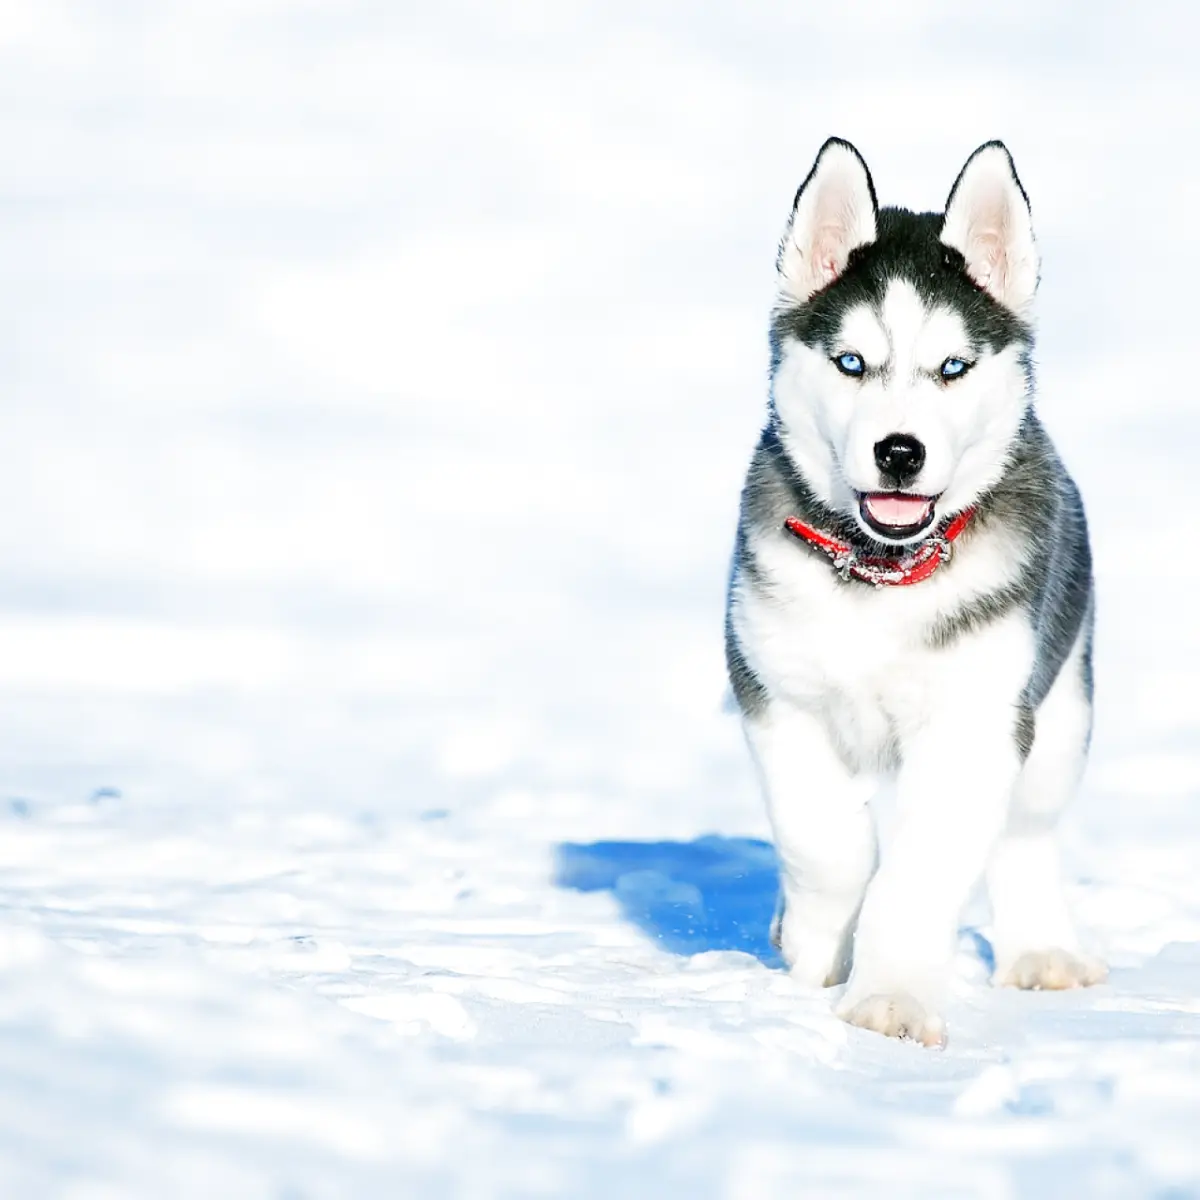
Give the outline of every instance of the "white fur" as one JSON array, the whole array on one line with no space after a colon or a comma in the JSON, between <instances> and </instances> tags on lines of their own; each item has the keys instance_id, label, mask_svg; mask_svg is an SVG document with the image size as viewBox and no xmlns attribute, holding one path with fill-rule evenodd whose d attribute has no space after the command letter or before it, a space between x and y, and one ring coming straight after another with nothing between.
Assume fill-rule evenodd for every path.
<instances>
[{"instance_id":1,"label":"white fur","mask_svg":"<svg viewBox=\"0 0 1200 1200\"><path fill-rule=\"evenodd\" d=\"M909 282L897 279L890 284L878 314L865 304L846 313L837 345L825 352L795 340L786 342L772 391L788 453L823 503L860 521L856 493L889 489L874 461L874 445L893 432L915 435L926 447L926 465L907 491L939 497L939 514L959 512L995 483L1004 470L1005 455L1026 407L1025 380L1016 346L999 353L983 352L963 378L943 382L938 371L949 357L973 358L960 317L947 308L927 307ZM870 369L861 379L842 375L830 358L847 351L860 355Z\"/></svg>"},{"instance_id":2,"label":"white fur","mask_svg":"<svg viewBox=\"0 0 1200 1200\"><path fill-rule=\"evenodd\" d=\"M850 979L837 1012L853 1024L937 1046L946 1039L940 1008L962 906L985 869L995 912L996 982L1025 987L1068 987L1103 979L1103 964L1082 954L1062 896L1053 827L1081 771L1090 715L1080 674L1080 642L1039 710L1035 748L1022 766L1014 737L1018 700L1035 658L1032 629L1020 610L942 649L929 648L924 634L937 618L1005 585L1022 569L1022 548L1003 526L967 530L954 572L937 573L916 587L880 590L842 585L821 556L802 552L783 535L756 542L757 563L773 582L770 590L735 585L731 619L747 664L772 697L763 711L746 719L747 734L762 780L780 858L785 909L780 928L781 951L798 979L814 986ZM886 774L897 776L897 819L876 871L876 836L868 800Z\"/></svg>"},{"instance_id":3,"label":"white fur","mask_svg":"<svg viewBox=\"0 0 1200 1200\"><path fill-rule=\"evenodd\" d=\"M760 544L760 562L777 583L770 598L751 588L737 595L733 610L737 633L750 667L775 697L761 716L747 720L748 738L761 774L780 856L786 909L781 928L782 952L799 979L814 985L845 979L853 927L853 973L839 1011L852 1020L859 1005L863 1023L898 1021L917 1040L941 1041L939 1006L959 913L1005 823L1009 799L1020 768L1013 733L1017 701L1033 661L1032 634L1022 616L999 622L950 651L930 650L921 636L933 617L977 591L990 590L1010 577L1020 560L1002 533L987 532L955 575L936 575L918 587L880 592L841 586L825 563L785 542ZM875 834L867 803L882 772L898 771L897 823L874 878ZM919 1008L929 1022L914 1032L910 1018Z\"/></svg>"},{"instance_id":4,"label":"white fur","mask_svg":"<svg viewBox=\"0 0 1200 1200\"><path fill-rule=\"evenodd\" d=\"M1007 150L996 143L981 147L966 164L948 202L941 240L964 255L968 272L977 283L1010 309L1022 314L1031 306L1037 288L1039 265L1028 202L1019 185Z\"/></svg>"},{"instance_id":5,"label":"white fur","mask_svg":"<svg viewBox=\"0 0 1200 1200\"><path fill-rule=\"evenodd\" d=\"M875 206L869 177L861 160L845 143L830 141L822 150L810 176L799 196L781 245L779 260L780 288L792 302L802 302L834 280L844 270L850 251L875 239Z\"/></svg>"},{"instance_id":6,"label":"white fur","mask_svg":"<svg viewBox=\"0 0 1200 1200\"><path fill-rule=\"evenodd\" d=\"M769 594L753 588L736 588L733 609L735 627L750 668L772 694L801 708L823 707L822 718L848 764L855 770L886 770L895 763L895 716L914 713L913 674L920 675L929 660L954 656L928 650L923 633L939 617L953 613L969 600L1004 587L1022 567L1022 548L1001 528L968 531L959 546L971 545L971 555L962 554L953 574L938 572L920 585L878 592L867 587L845 588L822 555L802 552L786 535L756 543L757 562L774 583Z\"/></svg>"},{"instance_id":7,"label":"white fur","mask_svg":"<svg viewBox=\"0 0 1200 1200\"><path fill-rule=\"evenodd\" d=\"M777 705L761 721L748 724L747 733L765 793L781 862L781 881L786 909L780 932L781 951L795 976L812 987L844 982L849 971L850 941L863 894L876 865L875 829L867 804L873 791L871 779L854 773L840 757L820 716L791 706Z\"/></svg>"},{"instance_id":8,"label":"white fur","mask_svg":"<svg viewBox=\"0 0 1200 1200\"><path fill-rule=\"evenodd\" d=\"M939 1006L961 909L983 872L1006 818L1008 803L1021 766L1013 730L1017 702L1032 665L1034 649L1031 630L1023 616L1014 616L962 641L952 654L929 654L911 688L917 703L900 716L902 753L898 775L896 827L879 870L870 885L858 922L854 967L841 1008L844 1012L872 996L902 994L916 998L932 1014Z\"/></svg>"},{"instance_id":9,"label":"white fur","mask_svg":"<svg viewBox=\"0 0 1200 1200\"><path fill-rule=\"evenodd\" d=\"M987 882L993 910L996 983L1027 987L1066 987L1097 982L1106 975L1102 963L1082 953L1063 892L1056 832L1057 821L1076 788L1083 770L1092 714L1083 690L1080 659L1083 647L1081 637L1037 713L1037 737L1016 786L1003 835L998 840L987 871Z\"/></svg>"}]
</instances>

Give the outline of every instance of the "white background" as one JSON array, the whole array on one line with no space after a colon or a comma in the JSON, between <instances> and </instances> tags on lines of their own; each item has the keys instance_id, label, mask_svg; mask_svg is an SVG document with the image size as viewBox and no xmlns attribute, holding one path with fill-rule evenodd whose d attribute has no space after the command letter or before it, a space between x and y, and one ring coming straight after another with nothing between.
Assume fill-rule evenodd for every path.
<instances>
[{"instance_id":1,"label":"white background","mask_svg":"<svg viewBox=\"0 0 1200 1200\"><path fill-rule=\"evenodd\" d=\"M1183 5L628 3L9 2L0 3L0 1186L7 1196L713 1196L737 1200L787 1194L1185 1195L1200 1187L1200 640L1194 618L1198 191L1194 19ZM996 995L965 941L948 1050L941 1056L844 1028L814 994L743 954L670 955L626 919L613 896L554 886L556 843L766 832L735 720L722 711L721 600L742 472L762 418L774 247L794 190L828 134L860 146L883 201L936 210L975 145L1004 137L1031 197L1042 253L1040 409L1090 504L1099 580L1098 718L1093 766L1068 830L1075 899L1113 983L1085 996Z\"/></svg>"}]
</instances>

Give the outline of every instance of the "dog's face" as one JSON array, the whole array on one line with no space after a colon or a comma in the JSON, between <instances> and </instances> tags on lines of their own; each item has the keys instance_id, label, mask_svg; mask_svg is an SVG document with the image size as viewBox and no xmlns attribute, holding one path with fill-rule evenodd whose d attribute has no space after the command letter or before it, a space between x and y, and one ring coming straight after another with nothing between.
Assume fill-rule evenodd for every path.
<instances>
[{"instance_id":1,"label":"dog's face","mask_svg":"<svg viewBox=\"0 0 1200 1200\"><path fill-rule=\"evenodd\" d=\"M1005 147L991 142L974 153L954 185L944 215L877 208L871 178L860 156L847 142L827 141L798 195L779 255L780 294L773 325L772 397L783 445L820 502L854 519L868 536L893 545L919 540L940 520L967 507L999 479L1029 402L1031 331L1027 316L1036 287L1038 267L1026 199Z\"/></svg>"}]
</instances>

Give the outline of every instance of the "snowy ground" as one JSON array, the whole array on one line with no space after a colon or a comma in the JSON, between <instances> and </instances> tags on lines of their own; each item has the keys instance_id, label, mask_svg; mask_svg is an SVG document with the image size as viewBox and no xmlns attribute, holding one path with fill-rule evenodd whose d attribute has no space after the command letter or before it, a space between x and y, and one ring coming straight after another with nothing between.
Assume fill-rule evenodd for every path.
<instances>
[{"instance_id":1,"label":"snowy ground","mask_svg":"<svg viewBox=\"0 0 1200 1200\"><path fill-rule=\"evenodd\" d=\"M1193 18L1180 6L1011 4L984 18L957 4L851 5L606 3L8 2L0 10L0 1053L0 1193L7 1197L631 1197L1200 1195L1200 650L1190 523L1200 422L1194 372L1198 112ZM1085 995L999 995L985 986L986 912L965 931L949 1049L940 1055L850 1030L773 966L762 938L773 867L736 723L722 711L721 595L740 475L760 419L773 245L795 185L831 132L859 143L885 200L938 207L966 153L992 135L1007 138L1032 197L1043 249L1041 408L1091 501L1100 585L1099 715L1093 768L1068 832L1079 912L1114 966L1111 985Z\"/></svg>"}]
</instances>

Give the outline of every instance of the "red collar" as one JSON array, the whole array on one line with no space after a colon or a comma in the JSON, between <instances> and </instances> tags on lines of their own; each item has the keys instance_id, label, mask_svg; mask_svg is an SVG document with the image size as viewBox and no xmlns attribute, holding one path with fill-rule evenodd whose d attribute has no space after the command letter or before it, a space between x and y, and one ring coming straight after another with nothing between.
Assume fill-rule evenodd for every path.
<instances>
[{"instance_id":1,"label":"red collar","mask_svg":"<svg viewBox=\"0 0 1200 1200\"><path fill-rule=\"evenodd\" d=\"M974 514L974 508L968 508L956 516L941 535L932 536L919 543L910 555L896 559L862 556L852 545L808 526L795 517L788 517L784 523L788 531L829 555L835 570L845 579L855 578L877 586L905 586L918 583L928 578L951 557L953 543L965 529Z\"/></svg>"}]
</instances>

